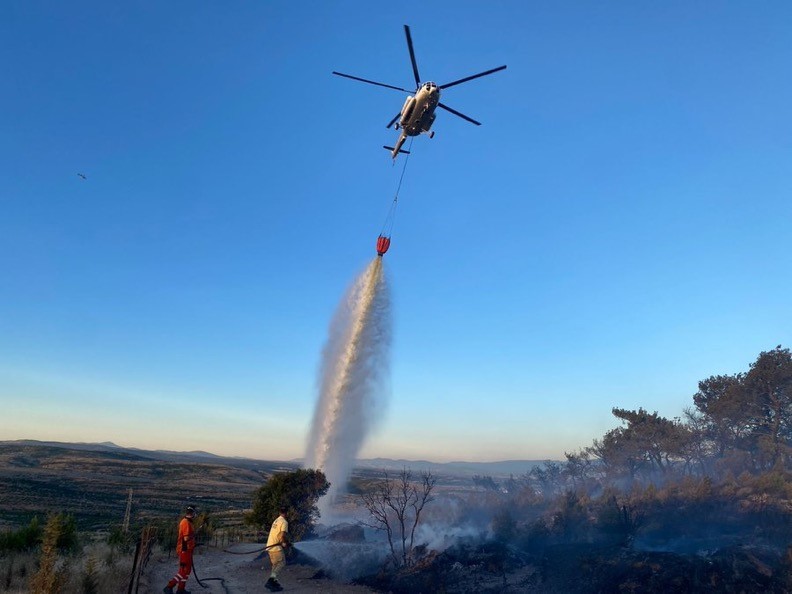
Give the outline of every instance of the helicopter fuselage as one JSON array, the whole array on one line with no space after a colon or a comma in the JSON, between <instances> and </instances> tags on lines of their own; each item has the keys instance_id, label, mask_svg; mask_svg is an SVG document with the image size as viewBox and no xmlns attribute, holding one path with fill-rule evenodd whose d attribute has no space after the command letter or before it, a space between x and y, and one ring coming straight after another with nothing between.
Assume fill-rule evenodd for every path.
<instances>
[{"instance_id":1,"label":"helicopter fuselage","mask_svg":"<svg viewBox=\"0 0 792 594\"><path fill-rule=\"evenodd\" d=\"M421 85L414 96L408 96L401 110L401 116L396 128L402 130L402 134L408 136L416 136L430 130L436 116L435 111L440 99L440 90L434 82L428 82Z\"/></svg>"},{"instance_id":2,"label":"helicopter fuselage","mask_svg":"<svg viewBox=\"0 0 792 594\"><path fill-rule=\"evenodd\" d=\"M385 147L391 149L393 159L397 157L408 136L417 136L422 133L427 133L431 138L435 134L430 129L436 117L435 111L440 99L440 90L436 84L432 82L422 83L415 94L407 97L401 111L399 120L395 126L397 130L402 130L394 147Z\"/></svg>"}]
</instances>

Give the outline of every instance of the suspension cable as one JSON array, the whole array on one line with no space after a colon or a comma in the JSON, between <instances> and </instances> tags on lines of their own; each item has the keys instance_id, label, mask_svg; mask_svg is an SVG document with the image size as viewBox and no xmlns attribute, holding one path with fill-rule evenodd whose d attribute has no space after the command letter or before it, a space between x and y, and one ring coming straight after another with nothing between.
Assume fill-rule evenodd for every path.
<instances>
[{"instance_id":1,"label":"suspension cable","mask_svg":"<svg viewBox=\"0 0 792 594\"><path fill-rule=\"evenodd\" d=\"M399 194L405 174L409 158L414 137L410 137L410 141L407 154L404 159L402 170L394 197L383 224L381 235L389 237L392 235L393 229L395 222L396 206L397 208Z\"/></svg>"}]
</instances>

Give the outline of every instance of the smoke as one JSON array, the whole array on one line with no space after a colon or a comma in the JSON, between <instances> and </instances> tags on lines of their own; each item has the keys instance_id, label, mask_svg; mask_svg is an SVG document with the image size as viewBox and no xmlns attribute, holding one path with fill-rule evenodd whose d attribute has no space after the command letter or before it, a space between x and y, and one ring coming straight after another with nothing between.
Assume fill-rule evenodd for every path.
<instances>
[{"instance_id":1,"label":"smoke","mask_svg":"<svg viewBox=\"0 0 792 594\"><path fill-rule=\"evenodd\" d=\"M306 455L306 467L322 469L331 485L328 495L319 502L320 512L326 516L336 495L345 485L349 477L355 460L387 397L391 330L390 296L384 274L382 258L376 257L350 288L336 311L330 326L328 338L323 350L319 378L319 396L313 419Z\"/></svg>"},{"instance_id":2,"label":"smoke","mask_svg":"<svg viewBox=\"0 0 792 594\"><path fill-rule=\"evenodd\" d=\"M462 542L484 542L492 537L488 526L476 526L472 522L454 526L423 523L416 528L415 540L416 543L425 545L430 550L441 552Z\"/></svg>"},{"instance_id":3,"label":"smoke","mask_svg":"<svg viewBox=\"0 0 792 594\"><path fill-rule=\"evenodd\" d=\"M380 542L351 543L317 540L296 542L295 547L302 553L317 561L335 578L345 581L349 581L366 575L373 574L377 571L388 556L387 548Z\"/></svg>"}]
</instances>

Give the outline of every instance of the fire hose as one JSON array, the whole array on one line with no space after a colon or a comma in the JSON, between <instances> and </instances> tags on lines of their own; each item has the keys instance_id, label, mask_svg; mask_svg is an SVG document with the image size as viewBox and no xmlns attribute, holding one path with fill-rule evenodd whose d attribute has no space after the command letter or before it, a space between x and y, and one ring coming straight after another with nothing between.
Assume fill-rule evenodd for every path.
<instances>
[{"instance_id":1,"label":"fire hose","mask_svg":"<svg viewBox=\"0 0 792 594\"><path fill-rule=\"evenodd\" d=\"M198 584L204 589L209 588L202 582L215 581L219 581L224 591L228 594L228 590L225 584L225 579L220 577L210 577L201 579L198 575L197 569L193 558L192 564L193 574ZM241 555L252 554L265 551L274 547L279 546L285 548L289 548L279 543L267 546L250 551L241 552L231 551L226 549L222 549L223 552L232 554Z\"/></svg>"}]
</instances>

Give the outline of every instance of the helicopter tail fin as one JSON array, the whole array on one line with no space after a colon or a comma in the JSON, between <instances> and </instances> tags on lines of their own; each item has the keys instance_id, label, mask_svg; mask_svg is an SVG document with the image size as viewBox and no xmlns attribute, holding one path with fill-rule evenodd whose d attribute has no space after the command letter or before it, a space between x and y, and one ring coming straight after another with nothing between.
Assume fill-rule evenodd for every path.
<instances>
[{"instance_id":1,"label":"helicopter tail fin","mask_svg":"<svg viewBox=\"0 0 792 594\"><path fill-rule=\"evenodd\" d=\"M394 158L397 151L394 147L387 146L383 145L383 149L384 148L394 153ZM406 150L398 149L398 153L405 154L410 154L410 152Z\"/></svg>"}]
</instances>

